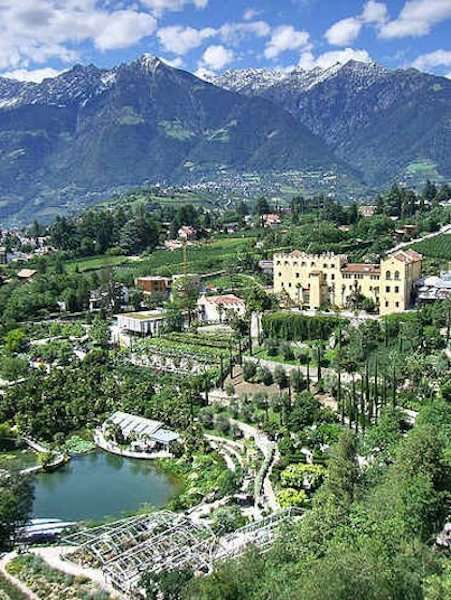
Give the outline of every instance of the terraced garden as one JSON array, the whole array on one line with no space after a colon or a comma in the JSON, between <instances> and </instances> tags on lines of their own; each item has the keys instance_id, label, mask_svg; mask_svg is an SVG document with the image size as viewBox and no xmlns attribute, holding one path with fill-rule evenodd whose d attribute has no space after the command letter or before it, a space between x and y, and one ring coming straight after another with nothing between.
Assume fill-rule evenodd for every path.
<instances>
[{"instance_id":1,"label":"terraced garden","mask_svg":"<svg viewBox=\"0 0 451 600\"><path fill-rule=\"evenodd\" d=\"M134 356L144 360L148 366L176 372L202 374L207 371L211 377L215 378L224 372L231 359L235 359L240 354L241 343L230 336L213 336L204 334L188 333L170 333L157 338L147 338L134 342L133 349Z\"/></svg>"}]
</instances>

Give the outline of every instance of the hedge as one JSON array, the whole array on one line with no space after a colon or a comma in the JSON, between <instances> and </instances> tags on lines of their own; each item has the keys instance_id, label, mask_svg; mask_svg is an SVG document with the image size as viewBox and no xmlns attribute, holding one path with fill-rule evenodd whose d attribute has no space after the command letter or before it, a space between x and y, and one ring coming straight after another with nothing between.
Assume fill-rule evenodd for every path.
<instances>
[{"instance_id":1,"label":"hedge","mask_svg":"<svg viewBox=\"0 0 451 600\"><path fill-rule=\"evenodd\" d=\"M287 311L280 311L263 316L262 320L263 330L265 337L288 341L302 341L316 339L327 340L334 331L340 326L344 328L348 326L350 322L346 319L332 316L308 316Z\"/></svg>"}]
</instances>

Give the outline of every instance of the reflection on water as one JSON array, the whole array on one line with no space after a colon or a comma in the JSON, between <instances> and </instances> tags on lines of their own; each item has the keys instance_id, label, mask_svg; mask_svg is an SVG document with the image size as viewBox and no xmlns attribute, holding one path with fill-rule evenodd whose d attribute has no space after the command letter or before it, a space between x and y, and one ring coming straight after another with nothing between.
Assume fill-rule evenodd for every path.
<instances>
[{"instance_id":1,"label":"reflection on water","mask_svg":"<svg viewBox=\"0 0 451 600\"><path fill-rule=\"evenodd\" d=\"M158 507L163 507L177 491L177 483L155 469L151 461L125 459L101 451L74 458L65 466L51 473L40 473L36 478L34 510L34 517L61 518L65 520L74 520L97 519L108 516L117 515L120 519L121 513L136 510L143 504L149 504Z\"/></svg>"}]
</instances>

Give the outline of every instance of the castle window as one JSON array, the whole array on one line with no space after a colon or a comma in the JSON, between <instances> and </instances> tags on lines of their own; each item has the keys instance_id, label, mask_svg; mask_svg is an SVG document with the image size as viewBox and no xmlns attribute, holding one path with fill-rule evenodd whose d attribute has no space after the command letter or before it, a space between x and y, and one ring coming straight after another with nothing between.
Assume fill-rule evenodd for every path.
<instances>
[{"instance_id":1,"label":"castle window","mask_svg":"<svg viewBox=\"0 0 451 600\"><path fill-rule=\"evenodd\" d=\"M387 300L385 303L385 307L389 307L389 303Z\"/></svg>"},{"instance_id":2,"label":"castle window","mask_svg":"<svg viewBox=\"0 0 451 600\"><path fill-rule=\"evenodd\" d=\"M323 268L326 269L328 268L328 265L327 264L323 264Z\"/></svg>"},{"instance_id":3,"label":"castle window","mask_svg":"<svg viewBox=\"0 0 451 600\"><path fill-rule=\"evenodd\" d=\"M388 271L386 273L386 279L389 280L391 279L391 273L392 272Z\"/></svg>"},{"instance_id":4,"label":"castle window","mask_svg":"<svg viewBox=\"0 0 451 600\"><path fill-rule=\"evenodd\" d=\"M395 305L398 309L399 307L399 302L396 302Z\"/></svg>"},{"instance_id":5,"label":"castle window","mask_svg":"<svg viewBox=\"0 0 451 600\"><path fill-rule=\"evenodd\" d=\"M290 281L288 284L288 287L292 288L290 287L292 287L292 283Z\"/></svg>"},{"instance_id":6,"label":"castle window","mask_svg":"<svg viewBox=\"0 0 451 600\"><path fill-rule=\"evenodd\" d=\"M394 275L394 279L397 280L401 279L400 278L400 274L399 271L395 271Z\"/></svg>"},{"instance_id":7,"label":"castle window","mask_svg":"<svg viewBox=\"0 0 451 600\"><path fill-rule=\"evenodd\" d=\"M390 293L391 289L390 286L386 286L386 293Z\"/></svg>"},{"instance_id":8,"label":"castle window","mask_svg":"<svg viewBox=\"0 0 451 600\"><path fill-rule=\"evenodd\" d=\"M311 262L311 266L314 267L315 267L315 262Z\"/></svg>"},{"instance_id":9,"label":"castle window","mask_svg":"<svg viewBox=\"0 0 451 600\"><path fill-rule=\"evenodd\" d=\"M396 286L395 289L395 293L399 293L399 286Z\"/></svg>"},{"instance_id":10,"label":"castle window","mask_svg":"<svg viewBox=\"0 0 451 600\"><path fill-rule=\"evenodd\" d=\"M331 274L331 279L334 280L335 280L335 274Z\"/></svg>"},{"instance_id":11,"label":"castle window","mask_svg":"<svg viewBox=\"0 0 451 600\"><path fill-rule=\"evenodd\" d=\"M281 277L282 275L282 274L280 271L278 274L278 277Z\"/></svg>"},{"instance_id":12,"label":"castle window","mask_svg":"<svg viewBox=\"0 0 451 600\"><path fill-rule=\"evenodd\" d=\"M296 274L296 278L299 278L300 277L300 273L297 272Z\"/></svg>"},{"instance_id":13,"label":"castle window","mask_svg":"<svg viewBox=\"0 0 451 600\"><path fill-rule=\"evenodd\" d=\"M306 262L302 262L301 265L303 267L307 266L306 265Z\"/></svg>"}]
</instances>

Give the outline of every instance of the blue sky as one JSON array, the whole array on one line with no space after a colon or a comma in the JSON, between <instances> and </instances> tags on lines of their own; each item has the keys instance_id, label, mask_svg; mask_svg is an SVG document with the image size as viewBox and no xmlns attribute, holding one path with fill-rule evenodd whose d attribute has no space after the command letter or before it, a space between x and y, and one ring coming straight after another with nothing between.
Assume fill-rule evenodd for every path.
<instances>
[{"instance_id":1,"label":"blue sky","mask_svg":"<svg viewBox=\"0 0 451 600\"><path fill-rule=\"evenodd\" d=\"M344 62L352 58L367 61L373 60L391 68L413 66L426 71L451 77L451 0L289 0L0 0L0 74L25 80L39 81L45 76L53 76L77 63L111 67L121 62L129 61L144 53L158 55L174 65L201 74L208 72L218 73L230 68L262 67L311 69L317 66L325 68L339 61Z\"/></svg>"}]
</instances>

